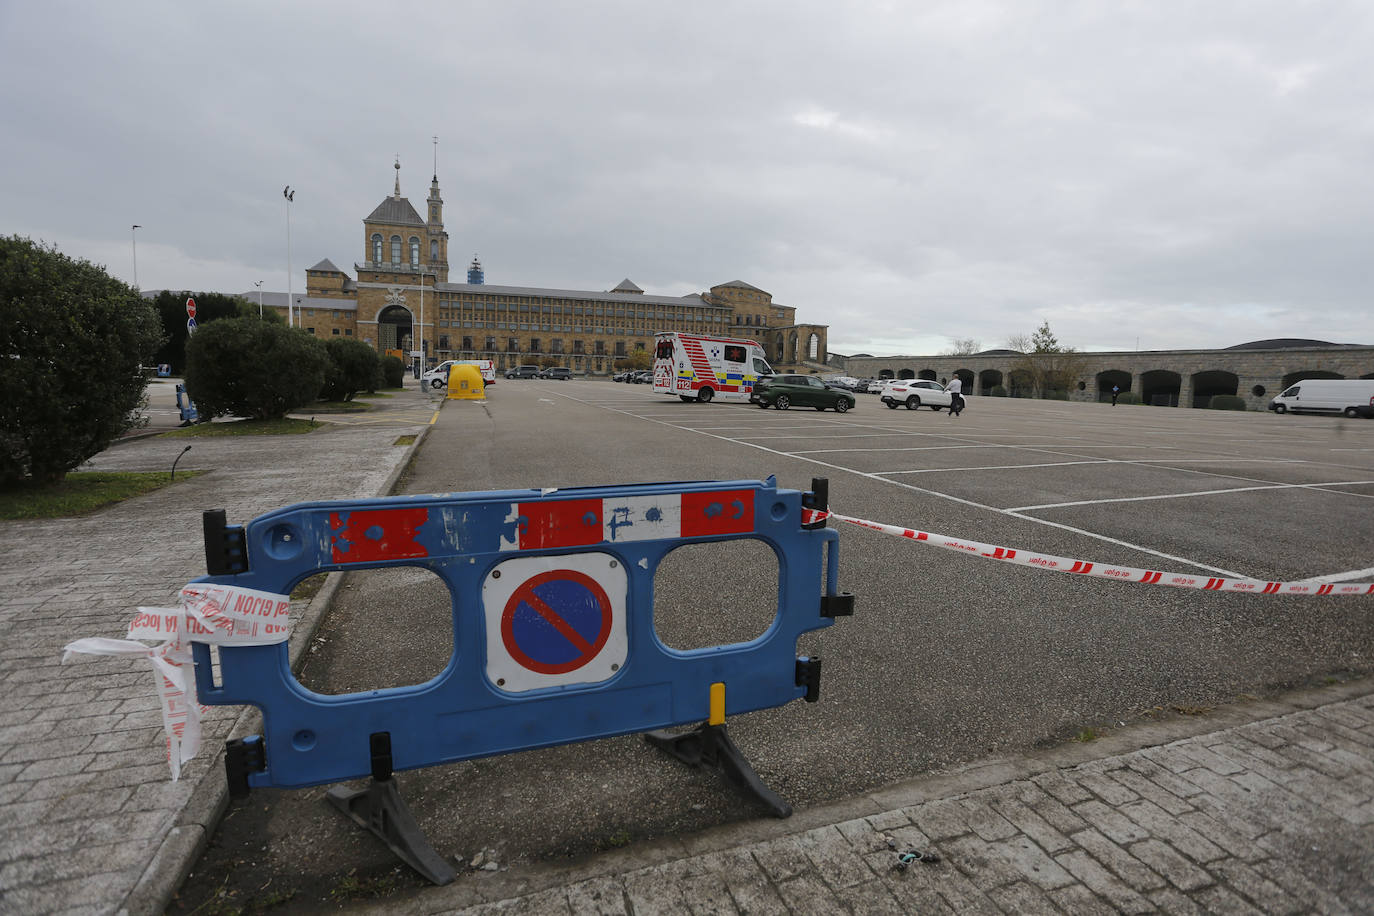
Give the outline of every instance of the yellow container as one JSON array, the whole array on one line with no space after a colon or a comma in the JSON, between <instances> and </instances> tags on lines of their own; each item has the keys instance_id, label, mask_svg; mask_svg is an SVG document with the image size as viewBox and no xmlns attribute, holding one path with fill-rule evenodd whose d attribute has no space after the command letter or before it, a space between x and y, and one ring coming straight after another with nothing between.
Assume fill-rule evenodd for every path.
<instances>
[{"instance_id":1,"label":"yellow container","mask_svg":"<svg viewBox=\"0 0 1374 916\"><path fill-rule=\"evenodd\" d=\"M480 371L476 366L470 365L456 364L449 368L447 399L485 399L484 384Z\"/></svg>"}]
</instances>

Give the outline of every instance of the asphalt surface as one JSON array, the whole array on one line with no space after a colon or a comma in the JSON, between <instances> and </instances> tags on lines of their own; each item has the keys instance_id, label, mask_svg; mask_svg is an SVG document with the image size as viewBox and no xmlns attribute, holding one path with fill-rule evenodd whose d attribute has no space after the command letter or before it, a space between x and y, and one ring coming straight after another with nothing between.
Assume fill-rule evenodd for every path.
<instances>
[{"instance_id":1,"label":"asphalt surface","mask_svg":"<svg viewBox=\"0 0 1374 916\"><path fill-rule=\"evenodd\" d=\"M396 491L417 493L682 480L778 479L779 487L807 489L813 476L829 477L832 507L844 514L1061 556L1163 570L1289 580L1325 575L1369 581L1374 530L1374 422L974 398L960 419L929 411L888 411L870 397L849 415L682 403L654 397L647 387L597 382L502 381L486 402L447 402ZM821 700L732 718L731 734L766 782L799 808L814 808L986 757L1021 754L1308 686L1349 680L1374 671L1370 598L1280 598L1145 587L1001 565L844 525L841 531L840 587L857 595L856 615L802 639L799 651L826 659ZM689 770L631 736L412 771L401 776L402 792L436 851L466 861L480 853L505 867L554 862L758 818L761 813L713 772ZM338 888L373 881L402 901L424 893L425 883L395 867L389 852L322 802L323 789L258 792L231 807L204 859L182 890L177 907L190 910L246 864L264 882L300 888L292 908L329 907ZM432 573L410 570L349 573L306 654L299 679L314 690L342 692L420 682L440 672L452 650L451 599ZM656 629L667 644L687 648L744 640L768 625L778 560L755 545L733 544L675 552L656 573Z\"/></svg>"}]
</instances>

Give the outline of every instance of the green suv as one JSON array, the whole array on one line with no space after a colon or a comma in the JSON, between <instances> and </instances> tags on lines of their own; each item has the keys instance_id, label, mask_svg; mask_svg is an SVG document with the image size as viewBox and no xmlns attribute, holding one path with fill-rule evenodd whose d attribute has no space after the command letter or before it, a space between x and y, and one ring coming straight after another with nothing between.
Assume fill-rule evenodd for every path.
<instances>
[{"instance_id":1,"label":"green suv","mask_svg":"<svg viewBox=\"0 0 1374 916\"><path fill-rule=\"evenodd\" d=\"M783 411L793 406L802 407L813 407L818 411L830 408L842 413L856 406L856 399L852 393L828 387L815 376L780 375L756 381L749 401L765 409L771 406Z\"/></svg>"}]
</instances>

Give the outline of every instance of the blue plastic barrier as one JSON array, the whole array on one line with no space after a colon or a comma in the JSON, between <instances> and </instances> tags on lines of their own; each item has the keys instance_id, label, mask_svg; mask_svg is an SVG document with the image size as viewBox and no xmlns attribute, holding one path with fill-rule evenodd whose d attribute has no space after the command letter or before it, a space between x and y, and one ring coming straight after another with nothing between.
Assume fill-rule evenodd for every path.
<instances>
[{"instance_id":1,"label":"blue plastic barrier","mask_svg":"<svg viewBox=\"0 0 1374 916\"><path fill-rule=\"evenodd\" d=\"M385 781L392 771L706 721L700 734L656 737L656 743L688 762L719 763L781 817L791 809L759 782L724 734L724 716L767 708L819 694L819 659L796 656L798 637L852 611L852 597L838 592L838 535L823 523L802 523L803 508L825 509L825 481L816 480L811 492L778 489L772 477L766 481L702 482L472 493L296 505L259 517L242 528L225 526L223 513L206 513L206 547L211 581L285 594L308 576L324 571L412 565L428 569L446 582L452 597L454 657L439 675L424 684L329 696L305 689L290 672L287 645L219 647L219 680L212 676L208 646L194 644L198 698L205 704L254 704L262 710L264 735L232 743L227 762L235 795L254 787L303 787L369 776ZM779 563L777 614L765 632L748 642L680 652L660 642L653 623L653 580L659 564L670 551L687 543L755 538L771 547Z\"/></svg>"}]
</instances>

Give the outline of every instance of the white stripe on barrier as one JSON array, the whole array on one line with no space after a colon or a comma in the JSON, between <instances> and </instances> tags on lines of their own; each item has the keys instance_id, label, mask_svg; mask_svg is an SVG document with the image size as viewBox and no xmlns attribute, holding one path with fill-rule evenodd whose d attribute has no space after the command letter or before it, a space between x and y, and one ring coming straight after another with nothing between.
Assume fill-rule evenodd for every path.
<instances>
[{"instance_id":1,"label":"white stripe on barrier","mask_svg":"<svg viewBox=\"0 0 1374 916\"><path fill-rule=\"evenodd\" d=\"M830 518L884 533L990 559L1047 570L1124 581L1214 591L1287 595L1374 595L1374 583L1278 582L1239 578L1207 577L1142 569L1077 560L1004 547L850 517L837 513L803 509L802 523L812 523Z\"/></svg>"},{"instance_id":2,"label":"white stripe on barrier","mask_svg":"<svg viewBox=\"0 0 1374 916\"><path fill-rule=\"evenodd\" d=\"M64 647L64 662L71 652L101 655L145 656L155 670L172 781L179 779L181 765L196 756L201 740L200 717L205 710L196 698L190 641L216 645L270 645L287 640L290 596L244 588L207 583L191 583L181 590L178 608L140 607L123 640L97 637L79 639ZM162 640L153 648L137 640Z\"/></svg>"}]
</instances>

